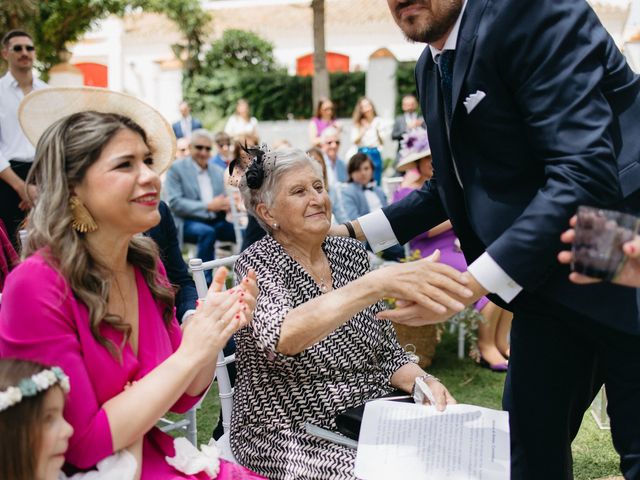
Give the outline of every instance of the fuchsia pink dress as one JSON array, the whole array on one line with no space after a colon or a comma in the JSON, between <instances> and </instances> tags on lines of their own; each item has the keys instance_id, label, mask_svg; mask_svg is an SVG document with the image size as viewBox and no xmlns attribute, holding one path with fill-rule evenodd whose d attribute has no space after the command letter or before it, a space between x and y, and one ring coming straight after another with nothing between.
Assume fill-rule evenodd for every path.
<instances>
[{"instance_id":1,"label":"fuchsia pink dress","mask_svg":"<svg viewBox=\"0 0 640 480\"><path fill-rule=\"evenodd\" d=\"M162 320L162 308L154 299L140 272L135 271L139 309L139 340L137 358L128 343L124 346L121 363L93 338L90 329L87 308L75 298L62 276L37 252L11 272L6 283L0 310L0 356L38 361L45 364L60 366L70 377L71 390L66 401L64 416L74 429L66 455L66 462L80 469L89 469L102 459L114 453L109 422L103 404L124 390L125 384L141 379L176 350L181 340L181 331L175 317L167 327ZM154 427L144 436L142 480L187 479L208 479L207 474L184 475L167 464L164 457L174 455L173 439ZM221 461L218 479L249 479L262 478L237 465ZM183 394L170 410L181 413L192 407L201 398ZM121 344L122 334L105 324L101 332L117 345Z\"/></svg>"}]
</instances>

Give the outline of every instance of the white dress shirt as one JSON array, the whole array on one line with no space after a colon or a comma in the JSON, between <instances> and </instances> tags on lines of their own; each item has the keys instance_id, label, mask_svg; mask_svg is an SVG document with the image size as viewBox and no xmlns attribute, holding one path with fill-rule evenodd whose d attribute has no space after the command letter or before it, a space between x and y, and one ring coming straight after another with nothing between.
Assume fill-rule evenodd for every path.
<instances>
[{"instance_id":1,"label":"white dress shirt","mask_svg":"<svg viewBox=\"0 0 640 480\"><path fill-rule=\"evenodd\" d=\"M382 146L379 136L383 136L384 130L382 119L376 116L369 125L362 135L357 145L365 147L378 147ZM360 127L355 125L351 132L351 140L354 144L357 138L360 134Z\"/></svg>"},{"instance_id":2,"label":"white dress shirt","mask_svg":"<svg viewBox=\"0 0 640 480\"><path fill-rule=\"evenodd\" d=\"M369 211L373 211L378 210L382 208L382 204L376 192L371 189L365 189L364 192L365 199L369 208Z\"/></svg>"},{"instance_id":3,"label":"white dress shirt","mask_svg":"<svg viewBox=\"0 0 640 480\"><path fill-rule=\"evenodd\" d=\"M32 161L35 154L35 148L24 135L20 126L17 116L19 104L24 97L23 93L19 86L17 81L9 71L0 80L0 172L10 167L9 161L16 159L27 162ZM34 77L33 82L33 91L47 87L46 83Z\"/></svg>"},{"instance_id":4,"label":"white dress shirt","mask_svg":"<svg viewBox=\"0 0 640 480\"><path fill-rule=\"evenodd\" d=\"M236 114L232 114L229 118L225 126L224 131L226 133L232 138L245 135L252 134L256 134L258 122L256 118L252 117L247 121L243 118Z\"/></svg>"},{"instance_id":5,"label":"white dress shirt","mask_svg":"<svg viewBox=\"0 0 640 480\"><path fill-rule=\"evenodd\" d=\"M496 294L506 302L510 302L522 291L522 287L511 278L491 257L489 253L485 252L469 266L468 270L484 289ZM381 210L377 210L358 219L361 227L373 251L377 253L399 242L398 241L387 218ZM465 0L459 16L441 51L430 45L429 46L432 56L436 63L441 52L447 50L455 50L461 21L467 2Z\"/></svg>"},{"instance_id":6,"label":"white dress shirt","mask_svg":"<svg viewBox=\"0 0 640 480\"><path fill-rule=\"evenodd\" d=\"M208 168L205 167L204 170L194 159L193 162L197 170L198 174L197 179L201 197L201 201L206 205L214 198L213 193L213 188L211 183L211 179L208 172Z\"/></svg>"},{"instance_id":7,"label":"white dress shirt","mask_svg":"<svg viewBox=\"0 0 640 480\"><path fill-rule=\"evenodd\" d=\"M188 117L181 117L180 121L183 137L189 138L191 137L192 129L192 119L191 115L186 116Z\"/></svg>"}]
</instances>

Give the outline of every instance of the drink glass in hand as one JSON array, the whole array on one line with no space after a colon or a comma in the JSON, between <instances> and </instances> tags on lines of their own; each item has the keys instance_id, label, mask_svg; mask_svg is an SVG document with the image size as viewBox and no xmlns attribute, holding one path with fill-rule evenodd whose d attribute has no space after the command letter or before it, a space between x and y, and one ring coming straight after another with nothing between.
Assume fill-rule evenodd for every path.
<instances>
[{"instance_id":1,"label":"drink glass in hand","mask_svg":"<svg viewBox=\"0 0 640 480\"><path fill-rule=\"evenodd\" d=\"M633 239L638 229L639 221L637 217L625 213L589 207L581 206L578 210L575 231L575 238L572 249L573 259L571 265L572 271L608 281L612 280L620 271L626 258L622 249L623 244Z\"/></svg>"}]
</instances>

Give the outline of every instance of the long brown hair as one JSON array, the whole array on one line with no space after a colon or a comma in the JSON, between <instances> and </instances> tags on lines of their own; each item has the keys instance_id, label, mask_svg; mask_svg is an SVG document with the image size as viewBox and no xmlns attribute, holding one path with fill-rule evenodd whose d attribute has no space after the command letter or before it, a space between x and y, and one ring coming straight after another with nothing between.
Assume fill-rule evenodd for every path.
<instances>
[{"instance_id":1,"label":"long brown hair","mask_svg":"<svg viewBox=\"0 0 640 480\"><path fill-rule=\"evenodd\" d=\"M370 103L372 107L373 117L377 117L377 113L373 103L368 97L364 96L359 98L354 109L352 116L352 120L354 124L359 125L364 117L364 115L361 110L361 105L362 101L366 100Z\"/></svg>"},{"instance_id":2,"label":"long brown hair","mask_svg":"<svg viewBox=\"0 0 640 480\"><path fill-rule=\"evenodd\" d=\"M95 339L117 358L121 358L121 350L131 335L131 327L119 316L106 311L111 285L111 269L93 257L86 241L86 237L72 228L72 215L69 206L69 200L74 188L82 182L87 170L100 156L105 145L122 129L128 129L140 135L144 142L148 144L144 130L130 119L121 115L95 112L81 112L59 120L48 128L38 142L35 159L27 181L34 181L38 188L39 196L28 218L28 243L26 249L27 256L39 249L51 266L57 269L68 282L74 295L88 308L91 331ZM167 325L173 317L174 293L169 284L158 279L158 250L154 241L148 238L134 237L130 241L127 256L128 262L139 269L155 300L164 306L163 319ZM119 347L100 333L100 325L103 321L123 333L123 342Z\"/></svg>"},{"instance_id":3,"label":"long brown hair","mask_svg":"<svg viewBox=\"0 0 640 480\"><path fill-rule=\"evenodd\" d=\"M321 119L322 117L322 108L323 104L328 102L331 103L331 104L333 108L331 117L332 121L336 119L336 111L335 104L327 97L323 97L319 99L319 100L316 107L315 116L316 118Z\"/></svg>"},{"instance_id":4,"label":"long brown hair","mask_svg":"<svg viewBox=\"0 0 640 480\"><path fill-rule=\"evenodd\" d=\"M0 413L0 478L15 480L32 480L36 478L38 459L42 441L43 413L44 398L48 390L33 396L25 397L18 403L1 412ZM0 392L12 386L16 387L21 380L32 376L48 368L41 364L33 362L13 359L0 359ZM60 388L58 385L50 388Z\"/></svg>"}]
</instances>

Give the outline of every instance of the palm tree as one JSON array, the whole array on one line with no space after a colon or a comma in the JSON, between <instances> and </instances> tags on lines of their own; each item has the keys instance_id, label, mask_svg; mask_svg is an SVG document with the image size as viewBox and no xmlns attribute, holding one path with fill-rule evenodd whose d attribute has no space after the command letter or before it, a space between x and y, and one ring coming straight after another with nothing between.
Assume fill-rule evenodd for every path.
<instances>
[{"instance_id":1,"label":"palm tree","mask_svg":"<svg viewBox=\"0 0 640 480\"><path fill-rule=\"evenodd\" d=\"M312 87L313 103L314 107L322 97L330 97L330 91L329 76L326 64L325 37L325 0L312 0L311 5L313 13L314 56L313 54L314 64L314 74L312 82Z\"/></svg>"}]
</instances>

